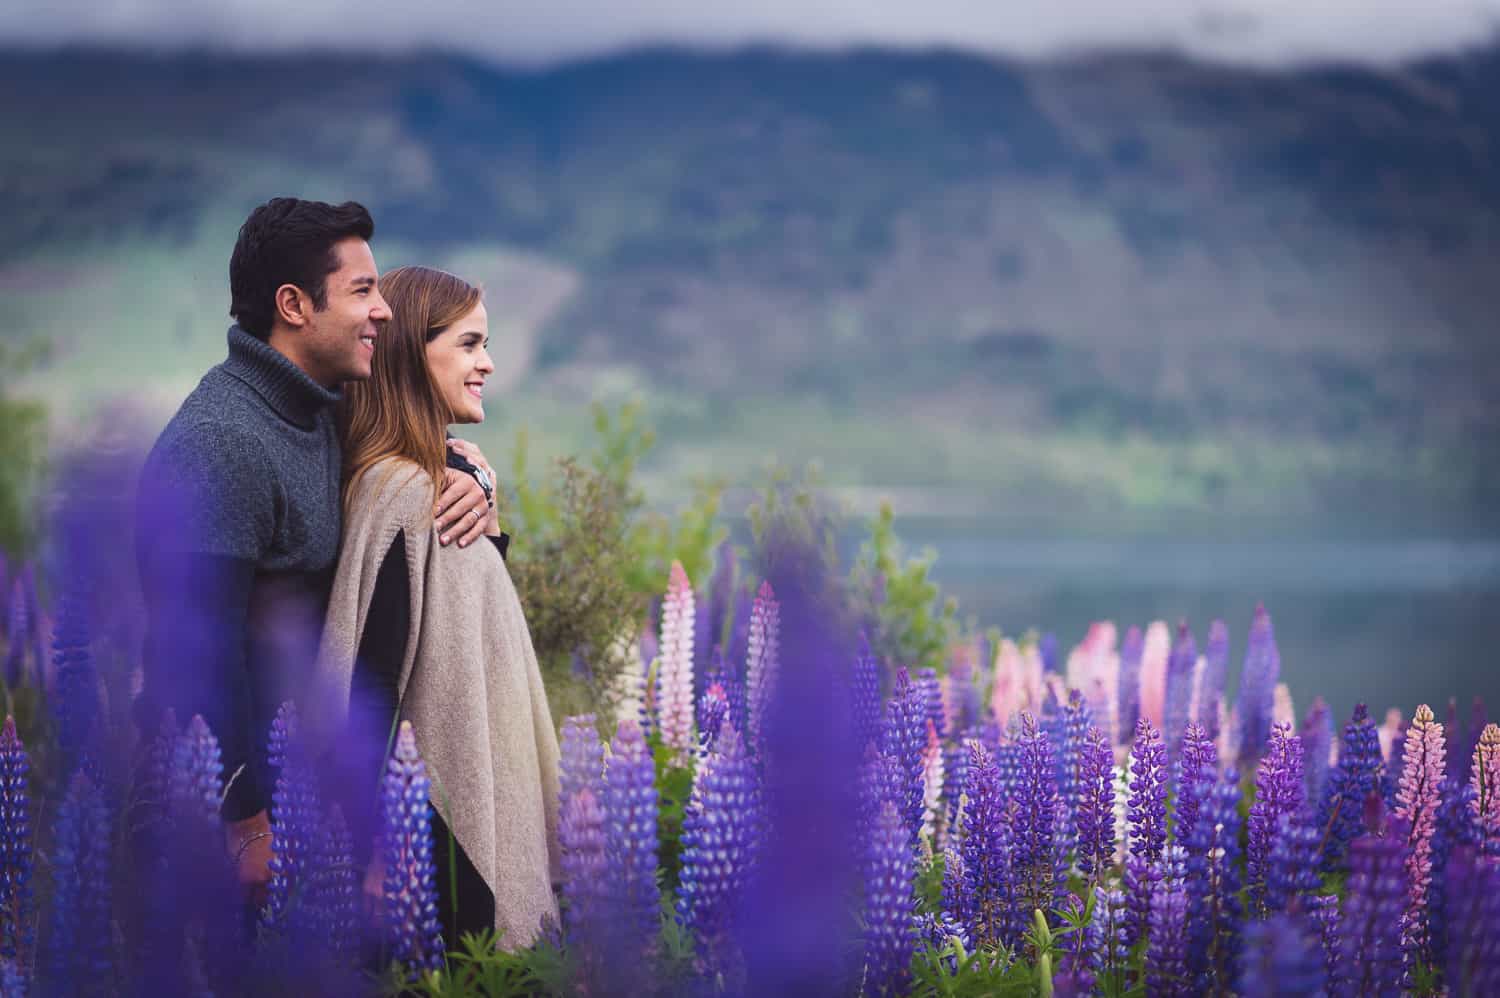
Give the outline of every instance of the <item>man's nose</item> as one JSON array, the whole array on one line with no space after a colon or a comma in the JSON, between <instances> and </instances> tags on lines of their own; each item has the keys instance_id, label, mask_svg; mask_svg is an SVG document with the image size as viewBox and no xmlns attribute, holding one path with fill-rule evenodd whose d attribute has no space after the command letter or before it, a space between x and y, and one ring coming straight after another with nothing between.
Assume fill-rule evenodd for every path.
<instances>
[{"instance_id":1,"label":"man's nose","mask_svg":"<svg viewBox=\"0 0 1500 998\"><path fill-rule=\"evenodd\" d=\"M391 312L390 308L382 296L377 292L375 297L375 301L371 303L370 318L373 321L377 321L381 322L388 321L391 317Z\"/></svg>"}]
</instances>

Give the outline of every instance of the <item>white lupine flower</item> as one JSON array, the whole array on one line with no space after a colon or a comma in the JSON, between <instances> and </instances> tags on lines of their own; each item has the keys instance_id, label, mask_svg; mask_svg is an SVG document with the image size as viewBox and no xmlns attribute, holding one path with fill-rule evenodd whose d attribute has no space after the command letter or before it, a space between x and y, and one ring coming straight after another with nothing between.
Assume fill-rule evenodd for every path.
<instances>
[{"instance_id":1,"label":"white lupine flower","mask_svg":"<svg viewBox=\"0 0 1500 998\"><path fill-rule=\"evenodd\" d=\"M680 562L673 561L668 588L663 604L660 631L660 663L658 679L658 721L663 743L675 751L677 757L685 762L693 751L693 665L695 606L690 582Z\"/></svg>"}]
</instances>

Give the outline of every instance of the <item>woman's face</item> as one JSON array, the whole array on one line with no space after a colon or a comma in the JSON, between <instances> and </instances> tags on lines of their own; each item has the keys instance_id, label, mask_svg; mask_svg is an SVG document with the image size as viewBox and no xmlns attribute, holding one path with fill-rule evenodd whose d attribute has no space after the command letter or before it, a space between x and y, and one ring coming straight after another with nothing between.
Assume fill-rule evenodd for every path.
<instances>
[{"instance_id":1,"label":"woman's face","mask_svg":"<svg viewBox=\"0 0 1500 998\"><path fill-rule=\"evenodd\" d=\"M481 423L485 416L482 397L485 380L495 369L486 348L489 340L487 314L482 301L470 312L456 321L427 344L425 349L428 368L439 393L449 410L451 424Z\"/></svg>"}]
</instances>

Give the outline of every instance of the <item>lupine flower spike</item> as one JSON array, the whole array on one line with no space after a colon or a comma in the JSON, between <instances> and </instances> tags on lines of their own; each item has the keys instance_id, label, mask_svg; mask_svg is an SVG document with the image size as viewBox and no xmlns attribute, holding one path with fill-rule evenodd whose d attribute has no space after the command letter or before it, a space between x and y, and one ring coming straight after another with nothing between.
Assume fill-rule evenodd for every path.
<instances>
[{"instance_id":1,"label":"lupine flower spike","mask_svg":"<svg viewBox=\"0 0 1500 998\"><path fill-rule=\"evenodd\" d=\"M1342 868L1350 845L1362 830L1362 816L1365 801L1379 790L1382 761L1377 730L1364 704L1358 704L1350 721L1345 727L1338 762L1329 778L1328 790L1319 812L1318 825L1325 837L1323 860L1325 869L1331 871Z\"/></svg>"},{"instance_id":2,"label":"lupine flower spike","mask_svg":"<svg viewBox=\"0 0 1500 998\"><path fill-rule=\"evenodd\" d=\"M907 967L915 946L913 915L914 904L912 882L913 858L904 821L892 803L888 801L882 805L869 846L866 865L865 993L879 995L903 993Z\"/></svg>"},{"instance_id":3,"label":"lupine flower spike","mask_svg":"<svg viewBox=\"0 0 1500 998\"><path fill-rule=\"evenodd\" d=\"M756 774L736 729L725 724L711 755L712 761L695 786L682 831L682 864L677 912L684 923L721 964L724 944L733 933L734 919L755 866L759 839L763 831L760 796Z\"/></svg>"},{"instance_id":4,"label":"lupine flower spike","mask_svg":"<svg viewBox=\"0 0 1500 998\"><path fill-rule=\"evenodd\" d=\"M1303 806L1304 792L1302 745L1300 737L1292 734L1289 727L1279 725L1272 728L1270 743L1258 767L1255 799L1251 806L1248 819L1247 878L1252 901L1264 912L1271 854L1280 819L1294 814Z\"/></svg>"},{"instance_id":5,"label":"lupine flower spike","mask_svg":"<svg viewBox=\"0 0 1500 998\"><path fill-rule=\"evenodd\" d=\"M761 743L766 711L773 693L779 668L779 653L780 608L769 582L763 580L751 610L748 641L747 692L749 708L750 743L757 746Z\"/></svg>"},{"instance_id":6,"label":"lupine flower spike","mask_svg":"<svg viewBox=\"0 0 1500 998\"><path fill-rule=\"evenodd\" d=\"M1488 856L1500 856L1500 725L1487 724L1480 735L1473 756L1471 781L1474 792L1471 807L1479 826L1481 852Z\"/></svg>"},{"instance_id":7,"label":"lupine flower spike","mask_svg":"<svg viewBox=\"0 0 1500 998\"><path fill-rule=\"evenodd\" d=\"M421 972L440 969L444 948L438 920L429 800L429 782L410 722L402 720L382 787L385 876L383 887L388 937L396 960Z\"/></svg>"},{"instance_id":8,"label":"lupine flower spike","mask_svg":"<svg viewBox=\"0 0 1500 998\"><path fill-rule=\"evenodd\" d=\"M1243 763L1258 759L1266 745L1271 730L1275 691L1280 675L1280 660L1269 615L1263 606L1257 606L1252 620L1240 682L1237 709L1240 726L1240 757Z\"/></svg>"},{"instance_id":9,"label":"lupine flower spike","mask_svg":"<svg viewBox=\"0 0 1500 998\"><path fill-rule=\"evenodd\" d=\"M1166 803L1167 797L1165 748L1159 732L1146 717L1138 719L1135 739L1130 758L1128 807L1129 823L1129 847L1125 871L1125 883L1128 907L1127 938L1132 946L1140 936L1148 922L1157 869L1166 840Z\"/></svg>"},{"instance_id":10,"label":"lupine flower spike","mask_svg":"<svg viewBox=\"0 0 1500 998\"><path fill-rule=\"evenodd\" d=\"M17 735L14 717L7 716L0 737L0 956L27 966L33 944L32 895L31 881L33 866L32 814L29 784L30 761Z\"/></svg>"},{"instance_id":11,"label":"lupine flower spike","mask_svg":"<svg viewBox=\"0 0 1500 998\"><path fill-rule=\"evenodd\" d=\"M1428 943L1425 911L1432 874L1432 842L1441 801L1440 788L1446 761L1446 752L1443 726L1437 722L1429 706L1422 704L1417 710L1405 739L1404 765L1397 797L1396 816L1409 826L1405 865L1408 887L1407 903L1403 919L1403 949L1409 961L1425 958Z\"/></svg>"},{"instance_id":12,"label":"lupine flower spike","mask_svg":"<svg viewBox=\"0 0 1500 998\"><path fill-rule=\"evenodd\" d=\"M606 770L604 807L608 877L605 888L611 926L610 964L635 966L655 931L658 917L659 895L655 877L657 861L657 796L653 761L639 727L628 719L618 726Z\"/></svg>"},{"instance_id":13,"label":"lupine flower spike","mask_svg":"<svg viewBox=\"0 0 1500 998\"><path fill-rule=\"evenodd\" d=\"M671 568L669 586L662 606L658 697L659 726L663 741L673 752L678 765L686 765L694 748L692 731L694 708L693 666L695 613L693 590L681 563L674 561Z\"/></svg>"}]
</instances>

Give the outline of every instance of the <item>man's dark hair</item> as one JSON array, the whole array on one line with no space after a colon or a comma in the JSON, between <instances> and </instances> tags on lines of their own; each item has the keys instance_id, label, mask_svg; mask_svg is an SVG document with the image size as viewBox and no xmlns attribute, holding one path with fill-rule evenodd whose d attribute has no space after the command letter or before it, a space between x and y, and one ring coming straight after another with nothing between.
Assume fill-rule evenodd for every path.
<instances>
[{"instance_id":1,"label":"man's dark hair","mask_svg":"<svg viewBox=\"0 0 1500 998\"><path fill-rule=\"evenodd\" d=\"M254 209L241 227L230 261L231 314L243 330L265 341L269 336L275 315L275 294L278 287L291 283L309 294L317 310L326 307L326 277L339 266L333 246L342 240L356 236L367 241L373 236L374 222L365 207L352 200L336 206L324 202L277 197Z\"/></svg>"}]
</instances>

